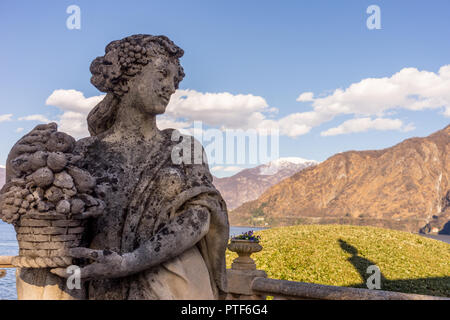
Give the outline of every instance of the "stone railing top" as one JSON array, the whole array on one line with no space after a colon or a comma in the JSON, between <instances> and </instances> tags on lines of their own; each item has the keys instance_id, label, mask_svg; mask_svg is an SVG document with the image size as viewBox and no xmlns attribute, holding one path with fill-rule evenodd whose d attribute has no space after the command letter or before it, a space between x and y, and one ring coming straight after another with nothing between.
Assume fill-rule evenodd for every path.
<instances>
[{"instance_id":1,"label":"stone railing top","mask_svg":"<svg viewBox=\"0 0 450 320\"><path fill-rule=\"evenodd\" d=\"M450 300L449 298L395 292L357 288L342 287L307 283L263 278L259 276L252 281L252 289L255 293L273 296L280 296L292 299L346 300Z\"/></svg>"},{"instance_id":2,"label":"stone railing top","mask_svg":"<svg viewBox=\"0 0 450 320\"><path fill-rule=\"evenodd\" d=\"M0 256L0 268L13 268L12 261L14 257L12 256Z\"/></svg>"}]
</instances>

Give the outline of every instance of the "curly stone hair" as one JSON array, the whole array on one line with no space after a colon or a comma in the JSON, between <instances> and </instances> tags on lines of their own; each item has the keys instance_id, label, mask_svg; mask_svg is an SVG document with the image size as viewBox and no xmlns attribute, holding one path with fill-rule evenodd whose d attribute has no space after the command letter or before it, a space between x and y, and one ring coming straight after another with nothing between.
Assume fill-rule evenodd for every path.
<instances>
[{"instance_id":1,"label":"curly stone hair","mask_svg":"<svg viewBox=\"0 0 450 320\"><path fill-rule=\"evenodd\" d=\"M173 43L170 39L165 36L156 36L141 34L136 34L120 40L113 41L106 46L105 51L105 55L98 57L91 63L90 70L92 74L91 83L99 90L107 93L106 98L95 107L88 116L88 125L91 135L97 135L109 129L115 121L115 116L117 112L117 106L121 98L129 89L128 84L130 79L140 73L143 67L157 57L166 57L167 63L172 62L178 66L178 73L175 77L175 84L176 90L185 75L179 60L183 55L184 51Z\"/></svg>"}]
</instances>

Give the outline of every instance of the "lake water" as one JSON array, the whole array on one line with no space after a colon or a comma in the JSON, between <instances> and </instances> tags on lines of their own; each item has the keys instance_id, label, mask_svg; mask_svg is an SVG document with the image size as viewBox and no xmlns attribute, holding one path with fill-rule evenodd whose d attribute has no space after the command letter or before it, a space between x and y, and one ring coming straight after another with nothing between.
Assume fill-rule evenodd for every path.
<instances>
[{"instance_id":1,"label":"lake water","mask_svg":"<svg viewBox=\"0 0 450 320\"><path fill-rule=\"evenodd\" d=\"M0 221L0 255L7 256L13 256L18 254L18 245L16 240L14 228L10 225L7 224ZM15 274L13 269L8 269L7 274L5 278L0 279L0 299L7 299L14 300L17 298L16 294L15 281ZM235 236L251 230L257 231L265 228L239 227L230 227L230 237ZM424 235L426 237L450 243L450 236L444 235Z\"/></svg>"},{"instance_id":2,"label":"lake water","mask_svg":"<svg viewBox=\"0 0 450 320\"><path fill-rule=\"evenodd\" d=\"M14 228L10 225L7 224L0 221L0 255L5 256L14 256L18 254L18 245L16 239ZM0 299L16 299L15 276L15 269L7 269L6 277L0 279Z\"/></svg>"},{"instance_id":3,"label":"lake water","mask_svg":"<svg viewBox=\"0 0 450 320\"><path fill-rule=\"evenodd\" d=\"M418 234L420 235L429 238L445 242L450 244L450 235L430 235Z\"/></svg>"}]
</instances>

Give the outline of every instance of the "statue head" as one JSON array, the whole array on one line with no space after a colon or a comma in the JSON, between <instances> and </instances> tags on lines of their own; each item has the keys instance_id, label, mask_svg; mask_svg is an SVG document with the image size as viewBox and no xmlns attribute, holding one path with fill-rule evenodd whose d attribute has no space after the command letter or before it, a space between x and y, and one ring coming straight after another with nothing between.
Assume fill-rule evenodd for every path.
<instances>
[{"instance_id":1,"label":"statue head","mask_svg":"<svg viewBox=\"0 0 450 320\"><path fill-rule=\"evenodd\" d=\"M88 117L89 132L93 135L97 135L109 129L115 122L118 108L133 106L143 113L155 115L164 113L171 96L175 91L184 77L184 73L179 61L184 54L183 50L174 44L171 40L164 36L140 35L131 36L109 43L106 47L104 56L98 57L91 63L90 70L92 74L91 83L101 91L107 93L106 98L92 110ZM120 103L125 101L128 103Z\"/></svg>"}]
</instances>

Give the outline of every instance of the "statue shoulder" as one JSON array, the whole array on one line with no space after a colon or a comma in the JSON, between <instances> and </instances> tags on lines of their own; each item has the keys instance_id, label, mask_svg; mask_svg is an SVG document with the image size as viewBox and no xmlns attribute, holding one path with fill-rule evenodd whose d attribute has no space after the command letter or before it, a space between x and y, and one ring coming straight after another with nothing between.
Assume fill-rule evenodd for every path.
<instances>
[{"instance_id":1,"label":"statue shoulder","mask_svg":"<svg viewBox=\"0 0 450 320\"><path fill-rule=\"evenodd\" d=\"M204 147L196 137L188 134L184 134L178 130L174 129L167 129L162 131L166 140L166 146L170 146L171 159L173 164L176 165L182 166L184 171L186 172L193 169L209 172L207 158Z\"/></svg>"},{"instance_id":2,"label":"statue shoulder","mask_svg":"<svg viewBox=\"0 0 450 320\"><path fill-rule=\"evenodd\" d=\"M99 139L95 136L93 137L87 137L76 141L75 146L73 152L73 158L72 163L76 163L86 157L86 154L88 154L90 149L93 145L99 141Z\"/></svg>"},{"instance_id":3,"label":"statue shoulder","mask_svg":"<svg viewBox=\"0 0 450 320\"><path fill-rule=\"evenodd\" d=\"M74 152L80 152L80 153L86 150L91 146L97 142L99 140L98 137L94 136L90 137L88 137L77 140L75 144Z\"/></svg>"},{"instance_id":4,"label":"statue shoulder","mask_svg":"<svg viewBox=\"0 0 450 320\"><path fill-rule=\"evenodd\" d=\"M161 169L158 173L156 178L156 182L157 190L163 194L164 198L170 199L174 198L185 189L186 181L186 176L183 171L179 168L170 166L171 167L166 167Z\"/></svg>"},{"instance_id":5,"label":"statue shoulder","mask_svg":"<svg viewBox=\"0 0 450 320\"><path fill-rule=\"evenodd\" d=\"M184 133L177 129L170 128L168 129L161 130L161 132L165 138L167 142L171 142L171 144L177 144L181 143L190 144L198 146L202 149L203 149L203 147L200 141L192 135Z\"/></svg>"}]
</instances>

